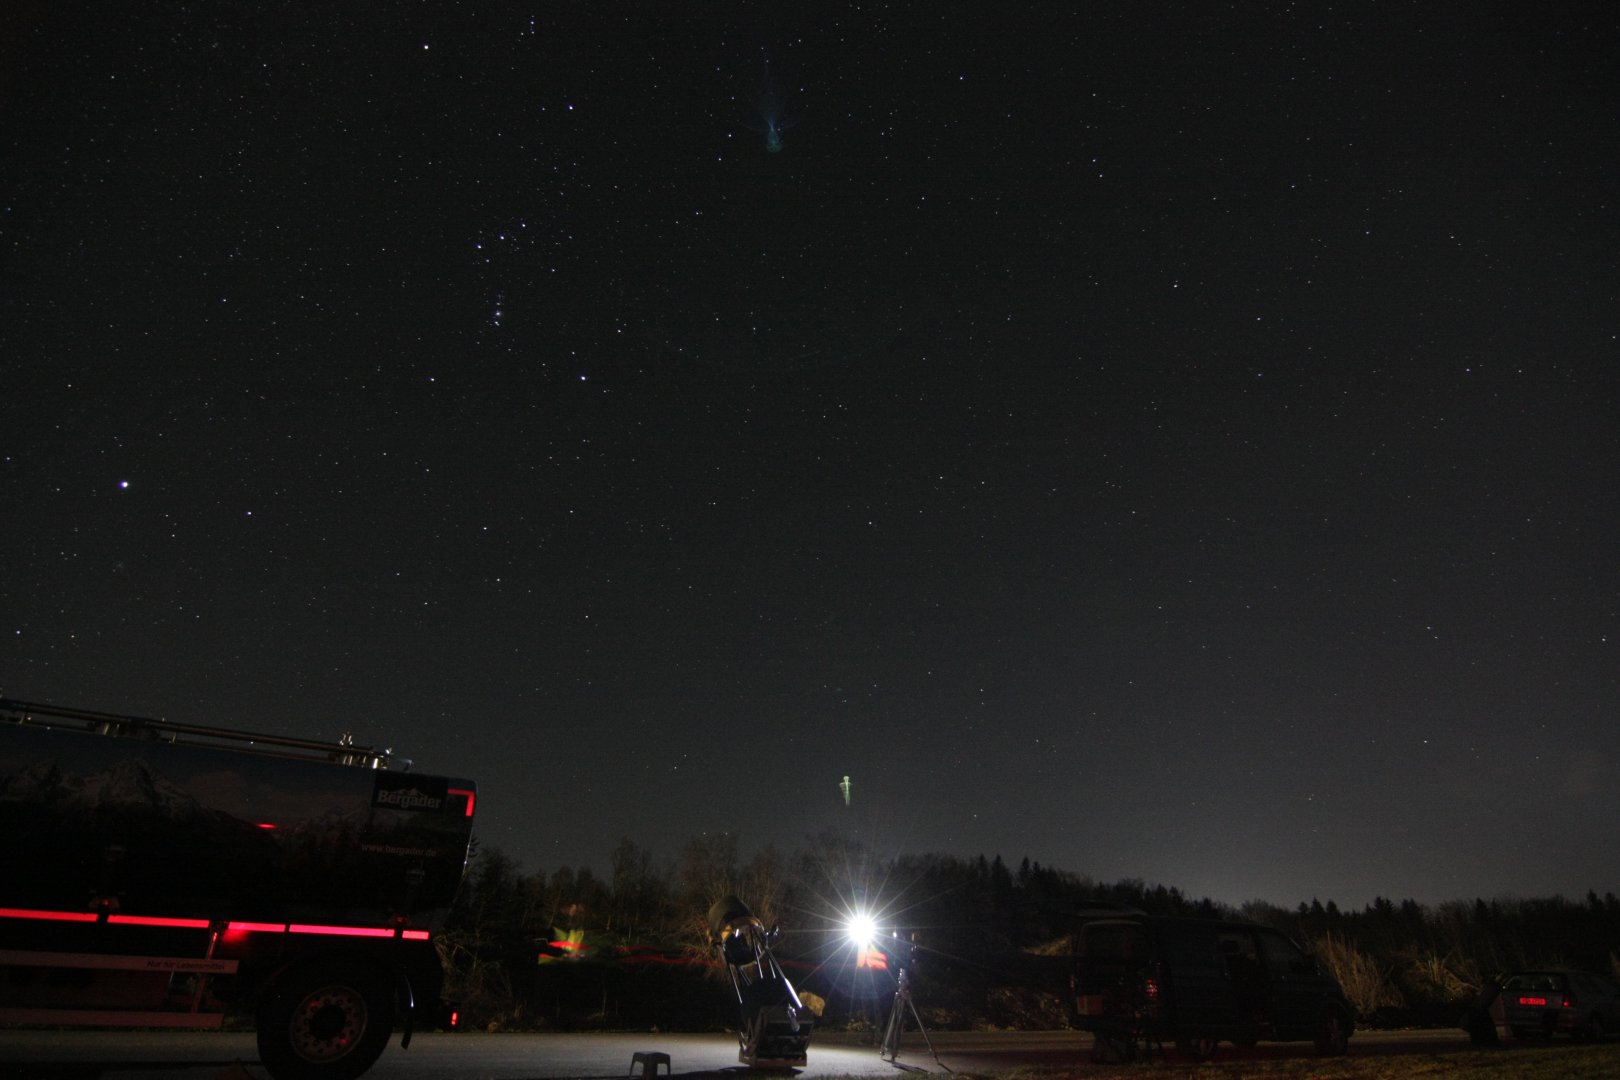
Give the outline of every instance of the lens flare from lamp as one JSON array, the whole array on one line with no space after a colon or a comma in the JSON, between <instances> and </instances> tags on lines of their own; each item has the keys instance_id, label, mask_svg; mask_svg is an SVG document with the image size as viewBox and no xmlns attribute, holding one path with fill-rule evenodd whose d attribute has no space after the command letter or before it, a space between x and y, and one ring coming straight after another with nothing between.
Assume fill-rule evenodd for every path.
<instances>
[{"instance_id":1,"label":"lens flare from lamp","mask_svg":"<svg viewBox=\"0 0 1620 1080\"><path fill-rule=\"evenodd\" d=\"M863 947L869 946L876 936L877 930L875 921L869 916L861 914L850 917L847 927L850 940L858 946Z\"/></svg>"}]
</instances>

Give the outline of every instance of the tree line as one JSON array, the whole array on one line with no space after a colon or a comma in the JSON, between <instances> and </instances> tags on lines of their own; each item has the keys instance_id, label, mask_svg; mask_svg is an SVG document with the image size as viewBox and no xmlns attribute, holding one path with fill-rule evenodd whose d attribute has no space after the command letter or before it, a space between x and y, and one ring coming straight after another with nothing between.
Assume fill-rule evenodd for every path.
<instances>
[{"instance_id":1,"label":"tree line","mask_svg":"<svg viewBox=\"0 0 1620 1080\"><path fill-rule=\"evenodd\" d=\"M911 967L912 1000L927 1026L943 1030L981 1027L1062 1028L1071 1022L1068 986L1072 934L1087 917L1128 908L1151 914L1245 919L1277 928L1316 954L1340 981L1365 1023L1454 1025L1464 1007L1493 974L1517 968L1552 966L1620 974L1620 898L1592 893L1583 898L1479 899L1434 905L1380 898L1358 910L1314 899L1291 908L1256 900L1236 908L1135 879L1107 883L1024 859L1012 868L999 856L877 855L851 837L823 833L789 854L771 847L743 857L736 834L695 837L670 861L625 838L613 848L605 877L575 866L529 872L498 848L477 846L439 943L450 995L468 1026L495 1029L624 1029L715 1030L735 1026L737 1011L728 975L709 945L707 911L721 896L738 896L766 926L780 928L775 951L806 1002L821 1013L820 1024L848 1028L881 1026L893 994L898 963ZM865 963L845 932L851 915L869 912L878 924L879 967Z\"/></svg>"}]
</instances>

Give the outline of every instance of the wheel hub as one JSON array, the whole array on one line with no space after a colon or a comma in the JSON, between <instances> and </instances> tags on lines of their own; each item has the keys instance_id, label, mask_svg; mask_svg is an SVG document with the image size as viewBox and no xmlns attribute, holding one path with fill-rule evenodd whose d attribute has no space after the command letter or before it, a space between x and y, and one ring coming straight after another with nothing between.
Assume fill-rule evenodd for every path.
<instances>
[{"instance_id":1,"label":"wheel hub","mask_svg":"<svg viewBox=\"0 0 1620 1080\"><path fill-rule=\"evenodd\" d=\"M295 1013L290 1034L293 1048L300 1058L313 1062L326 1062L342 1057L350 1051L366 1025L366 1006L361 997L341 987L330 987L308 994Z\"/></svg>"}]
</instances>

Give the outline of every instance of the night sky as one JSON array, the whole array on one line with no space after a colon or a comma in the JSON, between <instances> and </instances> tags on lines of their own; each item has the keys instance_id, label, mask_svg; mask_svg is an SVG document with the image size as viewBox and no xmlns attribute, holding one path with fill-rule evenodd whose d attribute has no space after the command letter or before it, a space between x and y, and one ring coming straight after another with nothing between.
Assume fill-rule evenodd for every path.
<instances>
[{"instance_id":1,"label":"night sky","mask_svg":"<svg viewBox=\"0 0 1620 1080\"><path fill-rule=\"evenodd\" d=\"M1232 903L1539 896L1620 890L1620 98L1613 78L1620 23L1609 4L1168 4L202 3L17 3L0 20L0 687L10 697L391 747L421 770L477 780L480 837L535 871L606 863L621 836L671 861L691 837L732 831L745 853L837 829L889 854L1003 855L1102 879L1139 878Z\"/></svg>"}]
</instances>

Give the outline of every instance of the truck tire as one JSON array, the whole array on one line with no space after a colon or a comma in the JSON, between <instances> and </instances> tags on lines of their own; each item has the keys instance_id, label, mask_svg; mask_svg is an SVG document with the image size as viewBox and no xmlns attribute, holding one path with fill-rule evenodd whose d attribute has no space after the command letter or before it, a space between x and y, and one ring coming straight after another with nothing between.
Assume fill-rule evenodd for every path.
<instances>
[{"instance_id":1,"label":"truck tire","mask_svg":"<svg viewBox=\"0 0 1620 1080\"><path fill-rule=\"evenodd\" d=\"M1463 1027L1468 1033L1471 1043L1477 1046L1496 1045L1500 1042L1495 1022L1486 1009L1473 1009L1464 1018Z\"/></svg>"},{"instance_id":2,"label":"truck tire","mask_svg":"<svg viewBox=\"0 0 1620 1080\"><path fill-rule=\"evenodd\" d=\"M1322 1056L1341 1056L1347 1053L1351 1027L1348 1017L1336 1007L1328 1007L1319 1020L1314 1041L1318 1054Z\"/></svg>"},{"instance_id":3,"label":"truck tire","mask_svg":"<svg viewBox=\"0 0 1620 1080\"><path fill-rule=\"evenodd\" d=\"M354 1080L368 1070L385 1048L393 1027L394 999L390 982L383 972L362 962L330 961L293 969L275 980L261 1006L257 1018L257 1044L262 1064L276 1080Z\"/></svg>"},{"instance_id":4,"label":"truck tire","mask_svg":"<svg viewBox=\"0 0 1620 1080\"><path fill-rule=\"evenodd\" d=\"M1214 1054L1219 1040L1212 1036L1206 1034L1200 1035L1178 1036L1175 1041L1178 1050L1185 1056L1195 1061L1208 1061Z\"/></svg>"}]
</instances>

